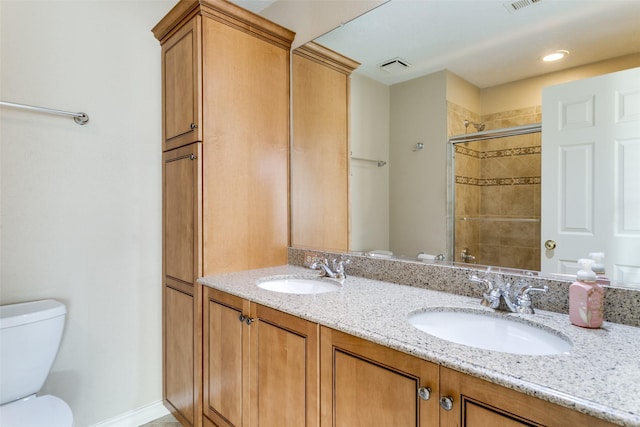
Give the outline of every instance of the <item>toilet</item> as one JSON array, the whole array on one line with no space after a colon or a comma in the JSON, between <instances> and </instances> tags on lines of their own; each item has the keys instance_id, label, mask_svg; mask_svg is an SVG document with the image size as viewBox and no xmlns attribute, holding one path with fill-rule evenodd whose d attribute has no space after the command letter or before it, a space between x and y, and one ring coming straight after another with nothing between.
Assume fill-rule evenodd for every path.
<instances>
[{"instance_id":1,"label":"toilet","mask_svg":"<svg viewBox=\"0 0 640 427\"><path fill-rule=\"evenodd\" d=\"M73 427L73 416L70 408L62 399L49 395L37 396L45 381L58 351L62 335L66 313L65 305L55 300L44 300L0 306L0 377L1 381L0 394L0 427Z\"/></svg>"}]
</instances>

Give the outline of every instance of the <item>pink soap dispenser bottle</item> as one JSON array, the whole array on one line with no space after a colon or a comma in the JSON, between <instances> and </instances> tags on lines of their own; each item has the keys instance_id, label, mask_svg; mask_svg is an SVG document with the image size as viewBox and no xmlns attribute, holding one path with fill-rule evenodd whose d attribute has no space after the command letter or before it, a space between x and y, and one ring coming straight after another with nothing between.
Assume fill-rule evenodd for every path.
<instances>
[{"instance_id":1,"label":"pink soap dispenser bottle","mask_svg":"<svg viewBox=\"0 0 640 427\"><path fill-rule=\"evenodd\" d=\"M597 282L596 274L592 271L593 259L581 259L577 262L581 265L581 270L578 271L576 281L570 285L569 292L569 313L571 323L577 326L588 328L601 328L603 321L603 309L604 289Z\"/></svg>"}]
</instances>

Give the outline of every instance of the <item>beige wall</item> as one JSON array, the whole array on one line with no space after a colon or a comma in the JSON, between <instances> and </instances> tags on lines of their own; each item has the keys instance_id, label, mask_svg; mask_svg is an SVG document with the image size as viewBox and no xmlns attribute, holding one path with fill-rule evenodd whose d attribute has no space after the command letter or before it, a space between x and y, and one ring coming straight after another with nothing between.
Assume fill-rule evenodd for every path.
<instances>
[{"instance_id":1,"label":"beige wall","mask_svg":"<svg viewBox=\"0 0 640 427\"><path fill-rule=\"evenodd\" d=\"M631 68L640 67L640 53L625 56L553 73L488 88L481 90L481 114L485 115L504 111L515 110L527 107L538 106L542 105L542 88L548 86L559 84Z\"/></svg>"},{"instance_id":2,"label":"beige wall","mask_svg":"<svg viewBox=\"0 0 640 427\"><path fill-rule=\"evenodd\" d=\"M367 159L382 160L388 163L380 168L374 163L355 160L350 164L351 224L351 240L350 247L351 251L387 250L389 246L389 100L390 93L389 87L364 76L354 74L351 78L351 151L353 156Z\"/></svg>"},{"instance_id":3,"label":"beige wall","mask_svg":"<svg viewBox=\"0 0 640 427\"><path fill-rule=\"evenodd\" d=\"M448 102L461 106L470 111L479 113L481 110L481 94L480 89L460 77L454 73L447 71L446 88L446 97ZM476 119L470 118L468 120L474 120ZM455 134L449 133L450 136ZM459 133L465 133L463 131Z\"/></svg>"},{"instance_id":4,"label":"beige wall","mask_svg":"<svg viewBox=\"0 0 640 427\"><path fill-rule=\"evenodd\" d=\"M390 246L395 255L401 256L414 257L420 252L431 254L445 253L446 247L446 156L447 125L446 108L446 86L447 72L443 71L402 83L391 86L390 112ZM413 151L417 142L424 143L424 150Z\"/></svg>"},{"instance_id":5,"label":"beige wall","mask_svg":"<svg viewBox=\"0 0 640 427\"><path fill-rule=\"evenodd\" d=\"M160 47L150 30L170 9L176 0L86 1L0 1L1 29L1 96L3 100L89 113L90 123L79 127L71 119L4 108L0 110L1 162L1 251L0 300L2 304L47 298L59 299L67 305L68 312L61 349L43 391L61 397L71 406L77 427L88 426L161 401L161 122Z\"/></svg>"}]
</instances>

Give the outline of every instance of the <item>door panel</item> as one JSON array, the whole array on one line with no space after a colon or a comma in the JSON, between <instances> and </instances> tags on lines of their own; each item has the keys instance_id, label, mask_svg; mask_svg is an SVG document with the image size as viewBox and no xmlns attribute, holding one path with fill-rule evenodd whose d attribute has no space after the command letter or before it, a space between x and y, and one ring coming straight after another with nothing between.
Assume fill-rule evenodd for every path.
<instances>
[{"instance_id":1,"label":"door panel","mask_svg":"<svg viewBox=\"0 0 640 427\"><path fill-rule=\"evenodd\" d=\"M164 271L165 277L177 282L193 286L196 279L201 273L199 266L199 234L198 223L200 199L199 188L200 162L200 144L194 144L189 146L166 152L163 158L164 164L163 169L163 219Z\"/></svg>"},{"instance_id":2,"label":"door panel","mask_svg":"<svg viewBox=\"0 0 640 427\"><path fill-rule=\"evenodd\" d=\"M327 328L321 327L321 363L323 367L321 374L321 427L360 426L364 427L411 426L434 427L440 424L438 400L439 391L438 366L403 353ZM419 397L418 392L422 387L430 389L430 396L426 401Z\"/></svg>"},{"instance_id":3,"label":"door panel","mask_svg":"<svg viewBox=\"0 0 640 427\"><path fill-rule=\"evenodd\" d=\"M371 426L419 426L416 392L419 386L416 378L405 375L401 372L347 353L336 351L334 355L334 369L335 381L334 385L335 425L340 426L366 427Z\"/></svg>"},{"instance_id":4,"label":"door panel","mask_svg":"<svg viewBox=\"0 0 640 427\"><path fill-rule=\"evenodd\" d=\"M178 413L192 425L194 424L194 341L193 326L194 322L193 303L193 297L165 285L164 306L165 304L164 321L164 380L165 398L175 409Z\"/></svg>"},{"instance_id":5,"label":"door panel","mask_svg":"<svg viewBox=\"0 0 640 427\"><path fill-rule=\"evenodd\" d=\"M258 360L258 377L257 381L258 395L258 425L262 427L272 426L295 425L303 426L305 422L306 396L306 368L305 363L307 356L305 349L305 338L280 327L262 321L255 327L259 327ZM276 400L283 402L285 404L274 404L274 396L278 396Z\"/></svg>"},{"instance_id":6,"label":"door panel","mask_svg":"<svg viewBox=\"0 0 640 427\"><path fill-rule=\"evenodd\" d=\"M170 150L202 139L200 102L201 94L200 71L201 67L200 52L200 17L194 17L192 21L183 27L164 44L162 53L163 61L163 96L164 100L163 123L163 150Z\"/></svg>"},{"instance_id":7,"label":"door panel","mask_svg":"<svg viewBox=\"0 0 640 427\"><path fill-rule=\"evenodd\" d=\"M207 402L209 407L225 417L234 426L242 425L242 342L243 324L238 320L241 313L237 310L209 301L209 356L207 361L209 365L208 397Z\"/></svg>"},{"instance_id":8,"label":"door panel","mask_svg":"<svg viewBox=\"0 0 640 427\"><path fill-rule=\"evenodd\" d=\"M525 421L511 414L506 413L466 399L463 399L463 414L462 427L536 427L540 424L530 423Z\"/></svg>"},{"instance_id":9,"label":"door panel","mask_svg":"<svg viewBox=\"0 0 640 427\"><path fill-rule=\"evenodd\" d=\"M541 241L552 240L556 242L556 249L543 251L541 266L542 272L574 274L577 270L577 260L588 256L588 252L605 252L606 275L611 279L640 283L640 217L640 172L637 166L640 162L640 68L636 68L546 88L543 91L542 210Z\"/></svg>"},{"instance_id":10,"label":"door panel","mask_svg":"<svg viewBox=\"0 0 640 427\"><path fill-rule=\"evenodd\" d=\"M221 292L206 288L204 292L203 329L203 384L204 414L218 426L223 427L234 427L249 426L249 417L247 409L249 403L246 391L249 387L248 374L246 367L248 363L247 347L249 328L240 318L246 310L242 299Z\"/></svg>"}]
</instances>

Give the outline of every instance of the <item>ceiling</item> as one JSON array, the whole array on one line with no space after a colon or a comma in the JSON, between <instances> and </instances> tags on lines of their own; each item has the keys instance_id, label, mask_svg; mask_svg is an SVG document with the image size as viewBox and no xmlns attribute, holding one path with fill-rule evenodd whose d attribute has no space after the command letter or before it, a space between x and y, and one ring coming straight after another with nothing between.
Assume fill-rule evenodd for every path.
<instances>
[{"instance_id":1,"label":"ceiling","mask_svg":"<svg viewBox=\"0 0 640 427\"><path fill-rule=\"evenodd\" d=\"M640 0L517 0L517 6L526 5L515 11L510 2L491 0L392 0L316 39L319 43L361 63L357 72L389 85L445 69L449 70L480 88L489 87L504 83L633 53L640 52ZM558 49L568 50L570 54L566 59L555 63L543 63L540 59L543 54ZM409 68L399 67L391 73L381 69L379 65L398 57L410 64Z\"/></svg>"},{"instance_id":2,"label":"ceiling","mask_svg":"<svg viewBox=\"0 0 640 427\"><path fill-rule=\"evenodd\" d=\"M278 0L231 0L231 2L255 13L258 14L269 6Z\"/></svg>"}]
</instances>

